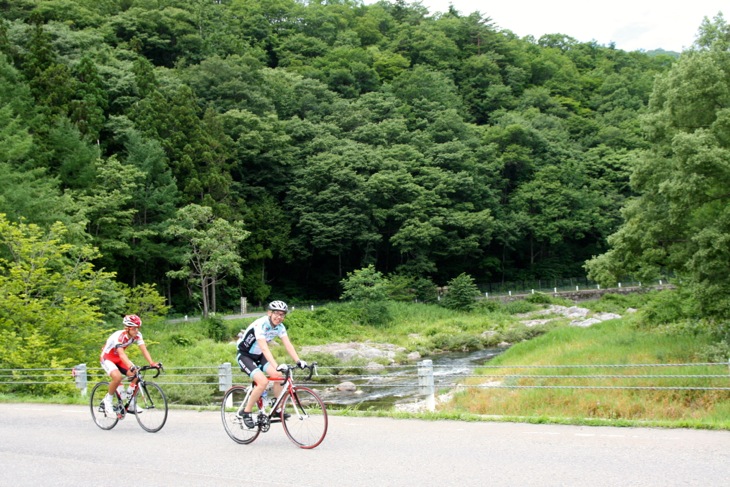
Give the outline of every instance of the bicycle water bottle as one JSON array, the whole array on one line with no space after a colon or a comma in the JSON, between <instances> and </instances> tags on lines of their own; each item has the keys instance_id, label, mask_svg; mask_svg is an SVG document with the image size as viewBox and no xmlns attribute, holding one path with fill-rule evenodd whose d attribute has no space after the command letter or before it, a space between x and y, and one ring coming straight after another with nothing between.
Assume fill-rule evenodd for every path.
<instances>
[{"instance_id":1,"label":"bicycle water bottle","mask_svg":"<svg viewBox=\"0 0 730 487\"><path fill-rule=\"evenodd\" d=\"M124 399L125 401L127 394L125 390L123 385L119 385L117 388L117 392L123 401Z\"/></svg>"}]
</instances>

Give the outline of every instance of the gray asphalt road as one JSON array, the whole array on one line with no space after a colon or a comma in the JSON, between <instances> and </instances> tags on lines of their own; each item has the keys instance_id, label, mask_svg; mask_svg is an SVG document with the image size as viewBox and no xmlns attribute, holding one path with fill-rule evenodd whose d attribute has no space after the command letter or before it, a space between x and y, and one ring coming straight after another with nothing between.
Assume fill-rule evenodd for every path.
<instances>
[{"instance_id":1,"label":"gray asphalt road","mask_svg":"<svg viewBox=\"0 0 730 487\"><path fill-rule=\"evenodd\" d=\"M382 418L357 418L330 416L330 429L322 445L312 451L295 448L278 424L250 445L237 445L225 435L218 413L171 410L167 425L157 434L145 433L131 416L107 432L94 426L87 407L58 405L0 404L0 485L5 486L200 486L456 486L730 486L730 432L636 428L587 427L446 421L397 420Z\"/></svg>"}]
</instances>

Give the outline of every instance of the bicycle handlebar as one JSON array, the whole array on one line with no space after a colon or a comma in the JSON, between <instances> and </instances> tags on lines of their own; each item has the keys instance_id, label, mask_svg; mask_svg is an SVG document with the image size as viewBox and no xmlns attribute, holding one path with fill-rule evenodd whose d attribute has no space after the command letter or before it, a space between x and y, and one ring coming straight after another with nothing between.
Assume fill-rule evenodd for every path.
<instances>
[{"instance_id":1,"label":"bicycle handlebar","mask_svg":"<svg viewBox=\"0 0 730 487\"><path fill-rule=\"evenodd\" d=\"M312 362L312 363L305 366L304 369L309 369L309 373L306 379L307 381L311 379L314 373L315 375L316 371L317 362Z\"/></svg>"},{"instance_id":2,"label":"bicycle handlebar","mask_svg":"<svg viewBox=\"0 0 730 487\"><path fill-rule=\"evenodd\" d=\"M164 369L162 363L160 362L157 367L156 367L149 365L145 365L141 367L138 368L138 372L142 372L148 370L155 369L156 371L155 376L154 374L153 378L157 378Z\"/></svg>"},{"instance_id":3,"label":"bicycle handlebar","mask_svg":"<svg viewBox=\"0 0 730 487\"><path fill-rule=\"evenodd\" d=\"M300 367L296 365L282 364L276 369L281 372L285 372L287 378L291 377L293 371L299 368L304 369L309 369L309 374L305 380L310 380L315 373L316 375L316 370L317 362L313 362L310 364L308 364L304 367Z\"/></svg>"}]
</instances>

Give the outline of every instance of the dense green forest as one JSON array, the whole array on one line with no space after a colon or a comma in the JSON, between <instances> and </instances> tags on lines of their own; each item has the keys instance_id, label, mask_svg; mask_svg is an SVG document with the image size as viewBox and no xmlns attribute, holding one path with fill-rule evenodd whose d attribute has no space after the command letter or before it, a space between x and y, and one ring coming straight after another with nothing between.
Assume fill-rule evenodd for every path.
<instances>
[{"instance_id":1,"label":"dense green forest","mask_svg":"<svg viewBox=\"0 0 730 487\"><path fill-rule=\"evenodd\" d=\"M94 317L122 313L141 286L157 290L173 311L232 309L243 295L256 304L272 296L283 299L336 299L348 274L369 266L417 291L468 274L478 283L587 275L605 283L626 276L687 275L690 283L708 282L728 291L727 196L730 97L728 29L721 15L698 26L698 43L685 53L628 52L559 34L522 38L495 26L486 13L430 13L422 5L398 0L365 5L357 0L0 0L0 167L5 183L0 190L5 271L22 261L9 235L34 245L52 241L69 245L57 268L81 261L90 266L80 277L93 291L74 288L71 294L93 300Z\"/></svg>"}]
</instances>

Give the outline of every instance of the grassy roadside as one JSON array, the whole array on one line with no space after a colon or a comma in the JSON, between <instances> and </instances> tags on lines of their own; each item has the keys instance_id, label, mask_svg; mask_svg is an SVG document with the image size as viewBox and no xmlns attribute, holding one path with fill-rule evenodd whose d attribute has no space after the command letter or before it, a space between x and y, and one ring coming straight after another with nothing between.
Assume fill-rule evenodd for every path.
<instances>
[{"instance_id":1,"label":"grassy roadside","mask_svg":"<svg viewBox=\"0 0 730 487\"><path fill-rule=\"evenodd\" d=\"M730 391L706 390L682 390L681 387L729 387L730 379L727 365L713 366L700 365L679 369L670 367L614 369L600 366L607 364L683 364L698 363L698 353L711 342L709 337L687 333L670 333L656 329L643 329L637 325L638 316L596 324L588 328L563 327L517 345L489 363L507 367L499 370L499 374L530 375L536 377L506 378L503 383L518 385L535 385L561 388L521 389L468 388L455 394L452 400L439 408L440 414L490 416L494 419L529 422L596 425L683 427L709 429L730 429ZM518 367L525 364L532 366L548 365L577 366L558 369L544 368L526 370ZM582 389L585 376L595 376L587 382L599 388ZM725 377L694 379L691 375L720 375ZM678 389L654 389L653 386L674 387ZM640 377L626 379L627 372ZM485 375L494 371L481 370ZM476 379L468 385L478 385ZM583 367L587 363L595 366Z\"/></svg>"},{"instance_id":2,"label":"grassy roadside","mask_svg":"<svg viewBox=\"0 0 730 487\"><path fill-rule=\"evenodd\" d=\"M671 390L654 390L649 387L660 379L662 384L678 388L697 385L696 380L686 377L671 377L676 371L631 371L640 374L667 375L666 379L648 378L631 379L630 385L647 389L620 389L628 383L600 364L658 364L714 362L706 357L706 351L716 344L716 338L702 326L684 323L656 324L641 311L656 306L657 295L607 296L597 301L578 303L597 312L614 312L623 317L584 328L568 326L569 319L559 316L539 315L551 319L545 324L527 326L524 321L550 304L573 305L546 297L510 303L484 302L473 312L453 312L438 306L394 303L388 305L389 320L385 323L364 324L356 307L337 304L310 311L295 311L287 319L288 332L297 346L363 341L394 344L427 356L442 351L463 351L492 347L501 342L510 342L513 346L488 364L501 366L498 373L506 375L527 375L521 366L576 365L559 370L569 379L556 379L556 370L534 369L528 373L542 376L497 379L504 385L568 386L548 389L486 388L482 385L487 379L473 378L432 413L409 413L392 410L360 411L355 408L335 411L331 414L389 416L398 418L447 419L471 421L511 421L537 423L730 429L730 395L729 391ZM172 367L188 367L233 362L233 339L252 319L218 320L180 323L162 322L145 324L145 338L154 358ZM0 401L85 404L86 400L75 394L32 396L0 394ZM178 408L204 409L205 399L191 388L179 386L166 391ZM698 366L682 370L683 375L724 375L707 385L728 388L728 366ZM591 379L591 383L607 389L577 389L569 386L583 384L581 376L610 376ZM325 364L334 357L304 357ZM495 374L494 369L485 369L475 374ZM281 359L285 355L280 346L274 353Z\"/></svg>"}]
</instances>

